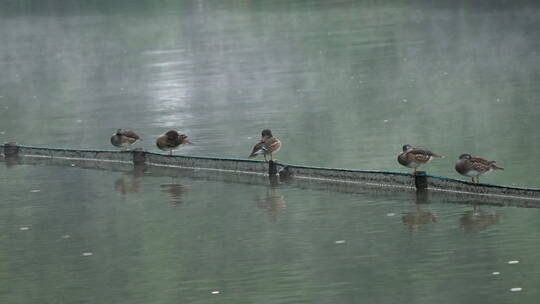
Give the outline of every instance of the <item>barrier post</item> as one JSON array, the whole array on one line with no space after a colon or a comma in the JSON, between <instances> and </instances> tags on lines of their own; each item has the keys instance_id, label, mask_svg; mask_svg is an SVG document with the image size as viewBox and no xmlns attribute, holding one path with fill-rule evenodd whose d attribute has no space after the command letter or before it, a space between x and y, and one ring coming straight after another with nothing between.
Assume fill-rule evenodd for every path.
<instances>
[{"instance_id":1,"label":"barrier post","mask_svg":"<svg viewBox=\"0 0 540 304\"><path fill-rule=\"evenodd\" d=\"M146 155L145 151L141 148L138 148L132 151L133 159L133 164L136 166L144 165L146 162Z\"/></svg>"},{"instance_id":2,"label":"barrier post","mask_svg":"<svg viewBox=\"0 0 540 304\"><path fill-rule=\"evenodd\" d=\"M268 163L269 167L268 170L268 174L272 176L272 175L276 175L278 173L277 166L276 162L275 162L272 160L271 159Z\"/></svg>"},{"instance_id":3,"label":"barrier post","mask_svg":"<svg viewBox=\"0 0 540 304\"><path fill-rule=\"evenodd\" d=\"M5 157L9 158L12 157L18 157L19 152L19 148L16 143L17 142L8 142L3 145L4 153Z\"/></svg>"},{"instance_id":4,"label":"barrier post","mask_svg":"<svg viewBox=\"0 0 540 304\"><path fill-rule=\"evenodd\" d=\"M422 191L427 189L427 176L425 171L418 171L414 174L415 182L415 186L417 190Z\"/></svg>"}]
</instances>

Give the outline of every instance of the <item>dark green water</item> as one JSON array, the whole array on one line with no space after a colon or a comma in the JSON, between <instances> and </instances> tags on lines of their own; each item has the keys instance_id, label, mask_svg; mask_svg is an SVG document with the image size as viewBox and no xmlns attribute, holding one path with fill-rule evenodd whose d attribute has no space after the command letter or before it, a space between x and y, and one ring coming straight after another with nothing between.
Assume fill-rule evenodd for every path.
<instances>
[{"instance_id":1,"label":"dark green water","mask_svg":"<svg viewBox=\"0 0 540 304\"><path fill-rule=\"evenodd\" d=\"M540 187L540 136L538 132L540 87L540 6L534 1L443 1L411 1L407 5L375 1L190 1L139 2L119 1L7 1L0 3L0 142L13 140L26 145L110 149L109 135L120 126L135 129L144 139L141 146L155 152L154 137L173 127L185 131L196 144L179 153L245 158L263 128L269 127L284 143L277 157L282 162L344 168L401 170L395 158L404 143L425 147L446 157L424 166L430 174L459 177L452 167L459 153L469 153L495 160L506 170L483 177L482 181L499 184ZM536 303L540 282L538 209L484 207L474 215L473 206L449 204L436 200L418 207L409 195L382 196L349 194L199 180L125 176L119 173L63 168L20 166L0 168L2 199L0 249L1 303L399 303ZM509 292L511 287L523 287L522 292Z\"/></svg>"},{"instance_id":2,"label":"dark green water","mask_svg":"<svg viewBox=\"0 0 540 304\"><path fill-rule=\"evenodd\" d=\"M280 186L272 189L264 184L250 185L181 178L137 177L123 173L67 168L22 165L0 171L4 197L0 217L0 274L2 278L0 297L3 303L322 303L394 303L404 301L411 303L534 303L539 295L540 263L537 258L540 220L539 209L482 207L475 211L472 206L444 203L436 200L418 206L408 194L379 196L305 190ZM517 287L523 288L521 292L508 291ZM518 264L507 263L518 259Z\"/></svg>"},{"instance_id":3,"label":"dark green water","mask_svg":"<svg viewBox=\"0 0 540 304\"><path fill-rule=\"evenodd\" d=\"M540 136L538 132L540 85L540 8L536 3L508 4L429 4L390 5L378 2L336 1L231 1L227 4L189 0L181 4L108 4L104 1L82 4L21 5L9 0L0 22L1 112L0 120L1 140L12 140L31 145L109 148L108 136L118 127L133 128L146 139L142 146L154 150L153 138L170 128L177 128L187 133L198 145L184 149L184 153L237 157L246 155L264 127L271 127L285 144L278 158L286 162L345 168L401 170L395 158L404 143L425 147L447 157L425 167L431 174L458 177L452 166L460 153L469 153L495 160L507 170L486 176L483 180L492 183L538 187L539 172Z\"/></svg>"}]
</instances>

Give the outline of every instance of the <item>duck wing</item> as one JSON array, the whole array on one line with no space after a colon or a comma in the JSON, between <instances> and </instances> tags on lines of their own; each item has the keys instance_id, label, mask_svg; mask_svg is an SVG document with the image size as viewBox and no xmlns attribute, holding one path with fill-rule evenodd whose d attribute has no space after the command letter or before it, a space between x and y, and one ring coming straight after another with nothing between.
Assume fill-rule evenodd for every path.
<instances>
[{"instance_id":1,"label":"duck wing","mask_svg":"<svg viewBox=\"0 0 540 304\"><path fill-rule=\"evenodd\" d=\"M121 135L127 137L137 140L141 139L140 138L134 131L130 130L122 130L121 133Z\"/></svg>"},{"instance_id":2,"label":"duck wing","mask_svg":"<svg viewBox=\"0 0 540 304\"><path fill-rule=\"evenodd\" d=\"M419 154L427 155L433 157L441 157L441 156L432 152L428 150L416 148L412 150L408 153Z\"/></svg>"},{"instance_id":3,"label":"duck wing","mask_svg":"<svg viewBox=\"0 0 540 304\"><path fill-rule=\"evenodd\" d=\"M174 141L170 141L164 133L163 135L159 136L156 141L156 144L159 149L164 150L171 149L176 147L180 144Z\"/></svg>"},{"instance_id":4,"label":"duck wing","mask_svg":"<svg viewBox=\"0 0 540 304\"><path fill-rule=\"evenodd\" d=\"M254 146L250 155L249 156L249 157L253 157L260 154L265 154L267 153L267 149L266 145L264 141L260 141L255 145Z\"/></svg>"},{"instance_id":5,"label":"duck wing","mask_svg":"<svg viewBox=\"0 0 540 304\"><path fill-rule=\"evenodd\" d=\"M408 152L407 153L407 157L408 157L410 161L418 163L425 163L431 159L433 157L440 157L440 156L430 151L421 149L414 149Z\"/></svg>"},{"instance_id":6,"label":"duck wing","mask_svg":"<svg viewBox=\"0 0 540 304\"><path fill-rule=\"evenodd\" d=\"M267 153L272 153L278 151L281 147L281 141L275 137L272 137L264 141L264 146L266 147Z\"/></svg>"},{"instance_id":7,"label":"duck wing","mask_svg":"<svg viewBox=\"0 0 540 304\"><path fill-rule=\"evenodd\" d=\"M496 161L491 161L478 157L472 157L472 158L468 160L471 168L472 169L479 172L485 172L491 169L496 169L503 170L503 168L501 168L495 165Z\"/></svg>"}]
</instances>

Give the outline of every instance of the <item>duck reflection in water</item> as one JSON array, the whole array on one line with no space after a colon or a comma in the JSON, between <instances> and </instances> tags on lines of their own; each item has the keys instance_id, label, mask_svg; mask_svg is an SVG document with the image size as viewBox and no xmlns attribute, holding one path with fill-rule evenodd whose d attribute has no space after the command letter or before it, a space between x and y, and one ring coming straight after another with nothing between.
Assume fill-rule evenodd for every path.
<instances>
[{"instance_id":1,"label":"duck reflection in water","mask_svg":"<svg viewBox=\"0 0 540 304\"><path fill-rule=\"evenodd\" d=\"M142 179L134 176L124 176L115 180L114 185L115 191L122 194L122 195L126 195L128 193L134 193L139 192L140 187L142 183Z\"/></svg>"},{"instance_id":2,"label":"duck reflection in water","mask_svg":"<svg viewBox=\"0 0 540 304\"><path fill-rule=\"evenodd\" d=\"M428 210L424 210L420 209L419 205L416 205L416 210L403 213L402 216L402 221L407 227L410 232L415 232L419 231L422 227L427 225L431 223L436 223L436 216L432 212Z\"/></svg>"},{"instance_id":3,"label":"duck reflection in water","mask_svg":"<svg viewBox=\"0 0 540 304\"><path fill-rule=\"evenodd\" d=\"M182 204L183 200L183 196L191 190L191 186L189 185L184 185L177 183L169 183L165 184L160 184L161 192L170 198L172 202L176 205L178 205Z\"/></svg>"},{"instance_id":4,"label":"duck reflection in water","mask_svg":"<svg viewBox=\"0 0 540 304\"><path fill-rule=\"evenodd\" d=\"M258 208L267 211L269 215L271 221L273 222L277 220L277 214L282 211L286 209L286 203L283 195L279 195L275 193L275 186L270 186L266 188L266 192L264 196L257 197L255 200Z\"/></svg>"},{"instance_id":5,"label":"duck reflection in water","mask_svg":"<svg viewBox=\"0 0 540 304\"><path fill-rule=\"evenodd\" d=\"M460 226L465 233L477 233L485 229L490 226L499 222L499 216L494 210L490 211L483 211L478 207L474 204L473 210L465 211L460 218Z\"/></svg>"},{"instance_id":6,"label":"duck reflection in water","mask_svg":"<svg viewBox=\"0 0 540 304\"><path fill-rule=\"evenodd\" d=\"M144 166L135 166L133 172L124 173L123 176L114 181L114 185L115 191L124 195L128 193L135 193L139 192L142 182L143 177L146 167Z\"/></svg>"}]
</instances>

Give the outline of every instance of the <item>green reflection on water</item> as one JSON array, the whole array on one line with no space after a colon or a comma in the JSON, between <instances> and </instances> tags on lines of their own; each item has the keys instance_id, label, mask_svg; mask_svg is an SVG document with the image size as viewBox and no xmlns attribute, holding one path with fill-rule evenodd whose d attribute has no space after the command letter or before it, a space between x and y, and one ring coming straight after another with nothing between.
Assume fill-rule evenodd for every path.
<instances>
[{"instance_id":1,"label":"green reflection on water","mask_svg":"<svg viewBox=\"0 0 540 304\"><path fill-rule=\"evenodd\" d=\"M418 303L455 303L456 297L461 302L506 300L511 303L514 298L508 290L512 287L522 287L526 291L515 296L516 303L536 298L540 264L534 259L539 235L533 228L539 225L538 209L483 207L443 203L436 199L419 205L408 193L386 195L356 194L298 189L282 185L271 188L264 183L251 185L194 179L180 176L172 178L79 169L19 165L0 171L0 179L5 197L0 215L1 230L5 232L0 240L0 273L4 282L0 290L2 302L136 303L188 301L192 303L219 302L223 303L290 302L322 303L329 302L356 303L359 299L390 304L403 298ZM518 265L506 264L510 260L520 260ZM491 275L496 271L501 272L500 276Z\"/></svg>"},{"instance_id":2,"label":"green reflection on water","mask_svg":"<svg viewBox=\"0 0 540 304\"><path fill-rule=\"evenodd\" d=\"M204 3L120 5L99 2L62 7L52 4L46 8L12 4L2 20L1 32L5 42L0 49L4 76L0 82L2 114L2 139L37 145L108 148L107 136L119 126L134 128L145 137L144 147L155 150L152 138L172 127L184 130L199 144L186 149L185 153L243 157L263 127L271 127L285 143L279 158L292 163L368 169L399 169L394 157L404 143L423 146L447 157L426 167L433 175L458 176L452 168L457 155L465 152L496 160L509 170L486 177L486 182L536 186L536 170L527 170L538 165L539 140L536 128L540 113L537 108L539 74L538 63L538 7L534 4L521 8L508 5L387 5L376 3L296 1L275 3L240 1L226 4Z\"/></svg>"},{"instance_id":3,"label":"green reflection on water","mask_svg":"<svg viewBox=\"0 0 540 304\"><path fill-rule=\"evenodd\" d=\"M484 177L485 182L538 187L539 122L539 14L537 2L472 4L440 3L387 4L376 1L325 1L141 2L137 5L119 1L91 1L67 3L50 1L8 1L0 4L0 68L0 141L15 140L22 144L110 149L108 138L117 127L133 127L145 140L141 146L154 151L153 138L172 127L185 131L197 144L184 149L184 153L244 158L264 127L271 127L284 144L277 157L283 162L335 167L398 170L396 155L404 143L422 146L446 156L425 166L430 174L457 177L452 165L458 154L466 152L495 160L507 170ZM252 303L327 302L353 303L359 300L394 304L397 298L419 303L488 302L523 303L538 297L538 263L529 258L535 256L538 220L536 210L493 208L500 216L490 224L489 216L474 218L469 206L434 204L417 207L409 199L365 196L198 181L132 177L118 174L24 167L1 171L3 200L1 250L2 302L85 302L89 303L208 302ZM512 258L524 261L512 269L505 263ZM509 287L525 287L522 293L510 294ZM491 271L501 271L501 277L490 276ZM93 252L94 256L82 257L83 252Z\"/></svg>"}]
</instances>

